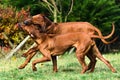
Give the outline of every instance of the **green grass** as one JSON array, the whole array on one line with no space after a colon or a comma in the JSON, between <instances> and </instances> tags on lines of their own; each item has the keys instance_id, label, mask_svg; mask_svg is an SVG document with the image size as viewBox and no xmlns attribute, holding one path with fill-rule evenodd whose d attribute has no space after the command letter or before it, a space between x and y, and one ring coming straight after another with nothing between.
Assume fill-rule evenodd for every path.
<instances>
[{"instance_id":1,"label":"green grass","mask_svg":"<svg viewBox=\"0 0 120 80\"><path fill-rule=\"evenodd\" d=\"M80 74L81 69L81 65L78 62L74 54L60 56L58 60L58 67L59 71L57 73L53 73L52 70L52 63L50 62L43 63L43 65L39 64L36 65L38 70L39 71L33 72L31 68L31 63L30 63L26 66L27 67L21 70L18 69L18 66L23 63L25 59L23 58L12 58L12 59L8 61L2 60L0 60L0 80L120 80L120 53L115 53L117 54L110 54L102 55L108 60L109 60L114 67L117 71L117 73L112 73L104 63L99 60L97 62L95 70L93 73L90 73ZM37 56L32 59L33 60L39 57L41 57L37 55ZM86 58L87 63L89 62L88 58L87 60Z\"/></svg>"}]
</instances>

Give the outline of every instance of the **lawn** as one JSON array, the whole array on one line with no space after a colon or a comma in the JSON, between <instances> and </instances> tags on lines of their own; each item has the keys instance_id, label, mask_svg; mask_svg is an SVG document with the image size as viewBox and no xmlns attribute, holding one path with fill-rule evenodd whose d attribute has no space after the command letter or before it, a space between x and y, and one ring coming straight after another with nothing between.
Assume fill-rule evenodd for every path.
<instances>
[{"instance_id":1,"label":"lawn","mask_svg":"<svg viewBox=\"0 0 120 80\"><path fill-rule=\"evenodd\" d=\"M32 71L31 67L31 63L28 64L25 69L20 70L19 71L18 66L23 63L25 59L23 58L16 58L14 57L10 60L0 60L0 80L120 80L120 53L116 53L112 54L104 54L103 56L108 60L109 60L114 67L117 71L117 73L112 73L104 63L99 60L97 62L95 70L93 73L90 73L80 74L81 69L81 65L78 62L75 56L75 54L66 54L58 58L58 65L59 71L57 73L53 73L52 70L52 64L51 62L47 62L42 64L37 64L37 67L38 71L34 72ZM37 55L32 60L37 58L41 56ZM87 63L90 61L86 58Z\"/></svg>"}]
</instances>

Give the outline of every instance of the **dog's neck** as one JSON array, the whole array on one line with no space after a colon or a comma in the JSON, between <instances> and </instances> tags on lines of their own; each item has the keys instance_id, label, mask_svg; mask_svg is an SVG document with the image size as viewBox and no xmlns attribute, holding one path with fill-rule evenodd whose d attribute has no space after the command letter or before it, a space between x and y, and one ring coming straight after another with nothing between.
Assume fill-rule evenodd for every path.
<instances>
[{"instance_id":1,"label":"dog's neck","mask_svg":"<svg viewBox=\"0 0 120 80\"><path fill-rule=\"evenodd\" d=\"M56 23L52 23L51 25L46 28L46 33L51 34L55 34L57 30L57 26L55 26L59 24Z\"/></svg>"}]
</instances>

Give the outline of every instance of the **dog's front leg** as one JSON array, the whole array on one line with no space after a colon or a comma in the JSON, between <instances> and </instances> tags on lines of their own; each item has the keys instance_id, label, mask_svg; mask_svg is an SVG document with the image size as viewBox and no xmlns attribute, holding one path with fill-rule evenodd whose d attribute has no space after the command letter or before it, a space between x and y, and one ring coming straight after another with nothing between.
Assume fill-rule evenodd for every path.
<instances>
[{"instance_id":1,"label":"dog's front leg","mask_svg":"<svg viewBox=\"0 0 120 80\"><path fill-rule=\"evenodd\" d=\"M57 61L56 56L51 56L52 58L53 68L53 72L57 72L58 71L57 66Z\"/></svg>"},{"instance_id":2,"label":"dog's front leg","mask_svg":"<svg viewBox=\"0 0 120 80\"><path fill-rule=\"evenodd\" d=\"M37 68L34 66L38 63L46 62L51 60L51 56L50 51L46 49L46 46L41 44L41 45L38 46L39 50L43 56L42 58L34 60L32 63L32 67L33 71L37 71Z\"/></svg>"},{"instance_id":3,"label":"dog's front leg","mask_svg":"<svg viewBox=\"0 0 120 80\"><path fill-rule=\"evenodd\" d=\"M37 51L38 50L38 46L36 46L30 49L25 53L22 54L22 57L26 57L30 54Z\"/></svg>"},{"instance_id":4,"label":"dog's front leg","mask_svg":"<svg viewBox=\"0 0 120 80\"><path fill-rule=\"evenodd\" d=\"M25 61L22 65L19 66L19 70L20 69L26 68L24 67L29 63L32 58L36 53L37 52L34 52L29 55L27 57Z\"/></svg>"},{"instance_id":5,"label":"dog's front leg","mask_svg":"<svg viewBox=\"0 0 120 80\"><path fill-rule=\"evenodd\" d=\"M33 71L37 71L37 68L34 66L38 63L46 62L51 60L52 59L45 56L42 57L42 58L34 60L32 63L32 67Z\"/></svg>"}]
</instances>

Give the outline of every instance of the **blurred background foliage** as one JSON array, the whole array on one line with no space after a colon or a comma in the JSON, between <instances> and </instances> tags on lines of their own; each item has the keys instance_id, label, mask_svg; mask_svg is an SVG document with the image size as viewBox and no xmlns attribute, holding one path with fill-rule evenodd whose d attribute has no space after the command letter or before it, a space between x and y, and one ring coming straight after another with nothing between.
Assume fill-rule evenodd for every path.
<instances>
[{"instance_id":1,"label":"blurred background foliage","mask_svg":"<svg viewBox=\"0 0 120 80\"><path fill-rule=\"evenodd\" d=\"M16 27L16 23L23 21L29 17L36 14L42 13L44 14L53 21L56 17L57 22L61 22L76 21L84 21L89 22L100 29L105 36L111 32L111 26L112 22L114 22L116 27L116 30L114 36L113 34L113 38L117 36L119 36L120 28L120 0L0 0L0 46L8 46L12 49L13 48L17 45L24 39L27 34L17 28ZM114 46L114 50L118 49L118 46L120 46L119 41L120 43L120 39L118 39L115 43L108 45L103 44L103 43L98 40L97 41L98 46L101 51L111 51L111 50L112 48L112 51ZM24 48L28 48L28 45L30 45L34 42L30 39Z\"/></svg>"}]
</instances>

